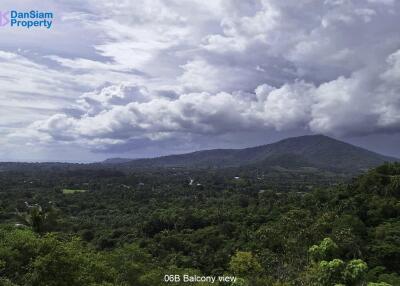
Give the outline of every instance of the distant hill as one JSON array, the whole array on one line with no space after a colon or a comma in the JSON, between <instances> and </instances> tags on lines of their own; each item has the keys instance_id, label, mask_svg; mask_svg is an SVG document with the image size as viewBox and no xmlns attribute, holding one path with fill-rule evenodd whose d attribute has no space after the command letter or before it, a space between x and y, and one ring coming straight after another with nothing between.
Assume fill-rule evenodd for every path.
<instances>
[{"instance_id":1,"label":"distant hill","mask_svg":"<svg viewBox=\"0 0 400 286\"><path fill-rule=\"evenodd\" d=\"M30 163L0 162L0 173L6 171L27 171L31 172L46 171L74 171L108 169L122 171L126 171L144 168L208 168L216 169L229 168L253 168L269 170L300 169L304 170L304 167L312 167L306 170L330 171L337 173L355 173L378 166L385 162L400 161L399 159L382 155L323 135L311 135L285 139L275 143L243 149L219 149L200 151L184 154L145 159L112 158L98 163L84 164L62 163Z\"/></svg>"},{"instance_id":2,"label":"distant hill","mask_svg":"<svg viewBox=\"0 0 400 286\"><path fill-rule=\"evenodd\" d=\"M107 160L101 163L108 165L111 164L133 168L172 167L203 168L221 168L232 167L255 166L259 168L264 168L278 166L288 168L311 167L330 171L349 172L356 172L373 167L377 166L385 162L394 161L399 161L395 158L386 156L322 135L310 135L285 139L275 143L256 147L241 149L220 149L200 151L184 154L166 156L148 159L123 159L119 158Z\"/></svg>"},{"instance_id":3,"label":"distant hill","mask_svg":"<svg viewBox=\"0 0 400 286\"><path fill-rule=\"evenodd\" d=\"M134 159L122 158L110 158L105 160L101 163L110 164L117 164L130 162Z\"/></svg>"}]
</instances>

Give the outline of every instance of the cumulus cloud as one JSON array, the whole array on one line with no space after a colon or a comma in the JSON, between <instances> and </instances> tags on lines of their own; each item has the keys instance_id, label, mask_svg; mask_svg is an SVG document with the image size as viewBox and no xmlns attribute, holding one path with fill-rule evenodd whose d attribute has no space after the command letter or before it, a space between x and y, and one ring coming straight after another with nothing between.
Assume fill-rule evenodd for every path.
<instances>
[{"instance_id":1,"label":"cumulus cloud","mask_svg":"<svg viewBox=\"0 0 400 286\"><path fill-rule=\"evenodd\" d=\"M63 114L57 114L43 121L34 122L32 128L50 135L56 140L72 141L81 140L93 140L103 148L101 143L114 145L144 138L155 141L182 135L209 135L233 133L241 131L250 131L261 132L271 130L303 130L340 136L351 134L370 134L380 132L397 132L400 125L400 103L397 67L397 56L400 52L390 55L380 74L366 70L356 72L349 77L343 77L318 85L302 81L298 81L276 88L267 84L259 85L253 93L237 92L229 93L225 92L211 93L207 92L182 94L176 97L164 97L156 92L149 92L145 87L131 86L113 86L107 87L96 93L86 93L79 101L85 114L77 118ZM99 143L98 138L106 140Z\"/></svg>"},{"instance_id":2,"label":"cumulus cloud","mask_svg":"<svg viewBox=\"0 0 400 286\"><path fill-rule=\"evenodd\" d=\"M398 30L400 5L397 1L315 0L288 1L272 0L233 1L220 0L210 2L198 1L145 1L140 5L127 1L95 1L87 0L81 11L73 3L61 19L70 25L78 24L86 30L98 35L86 43L92 51L72 56L57 51L41 56L15 59L9 52L3 52L0 57L17 72L13 72L1 68L1 75L15 80L23 73L25 80L18 79L21 85L48 95L52 89L55 94L69 94L68 110L53 108L53 112L42 113L40 118L9 134L10 139L31 133L27 141L50 144L73 144L99 150L142 148L150 145L161 146L162 142L192 142L196 140L212 142L218 136L230 136L233 140L245 132L257 134L287 132L321 133L338 136L353 136L400 132L400 34ZM26 65L33 71L50 67L54 73L45 85L38 77L30 77L22 70ZM17 102L17 94L17 90L12 97Z\"/></svg>"}]
</instances>

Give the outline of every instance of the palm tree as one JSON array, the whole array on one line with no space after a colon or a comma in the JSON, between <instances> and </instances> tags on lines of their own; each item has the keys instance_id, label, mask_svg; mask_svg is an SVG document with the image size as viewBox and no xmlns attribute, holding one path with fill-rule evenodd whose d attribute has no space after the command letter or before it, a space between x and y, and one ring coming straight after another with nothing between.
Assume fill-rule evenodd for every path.
<instances>
[{"instance_id":1,"label":"palm tree","mask_svg":"<svg viewBox=\"0 0 400 286\"><path fill-rule=\"evenodd\" d=\"M56 226L57 222L58 215L58 211L53 205L50 201L50 207L45 210L38 204L30 205L26 202L25 203L26 207L26 211L21 212L16 210L17 217L21 224L28 226L32 228L34 232L41 234L52 230Z\"/></svg>"}]
</instances>

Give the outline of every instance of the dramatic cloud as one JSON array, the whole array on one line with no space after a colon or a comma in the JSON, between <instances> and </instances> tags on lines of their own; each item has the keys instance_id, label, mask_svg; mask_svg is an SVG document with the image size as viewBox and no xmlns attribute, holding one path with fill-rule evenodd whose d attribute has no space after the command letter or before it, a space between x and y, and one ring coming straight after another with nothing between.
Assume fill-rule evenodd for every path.
<instances>
[{"instance_id":1,"label":"dramatic cloud","mask_svg":"<svg viewBox=\"0 0 400 286\"><path fill-rule=\"evenodd\" d=\"M4 92L0 96L0 104L21 113L5 112L2 145L23 144L40 145L50 149L55 146L106 152L133 152L137 156L173 151L197 149L203 147L236 146L225 142L241 141L245 132L252 141L246 145L260 144L267 136L275 138L279 134L320 133L342 137L372 136L385 133L397 136L400 132L400 17L400 4L396 1L318 0L284 1L277 0L253 1L145 1L140 4L129 1L87 1L56 2L51 6L59 12L59 23L53 30L69 35L71 52L65 52L65 46L50 42L51 48L30 50L28 42L19 50L18 42L0 52L0 86ZM87 33L88 37L70 36L77 34Z\"/></svg>"}]
</instances>

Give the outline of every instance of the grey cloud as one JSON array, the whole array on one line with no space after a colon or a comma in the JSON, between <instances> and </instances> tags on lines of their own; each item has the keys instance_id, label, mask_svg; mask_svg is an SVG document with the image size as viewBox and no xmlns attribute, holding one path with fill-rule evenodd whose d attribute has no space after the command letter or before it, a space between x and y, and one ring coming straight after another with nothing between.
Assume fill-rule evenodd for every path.
<instances>
[{"instance_id":1,"label":"grey cloud","mask_svg":"<svg viewBox=\"0 0 400 286\"><path fill-rule=\"evenodd\" d=\"M50 116L38 120L26 127L33 142L45 142L49 144L73 144L96 151L125 150L132 148L162 148L174 142L187 142L188 150L199 142L206 145L220 136L233 140L245 133L259 134L322 133L338 136L353 136L400 132L400 34L398 30L400 5L397 1L318 0L286 1L275 0L245 1L146 1L139 5L129 1L86 1L82 11L71 11L64 16L68 24L81 23L85 30L96 33L96 40L87 42L93 53L69 56L63 53L52 53L46 60L58 64L54 69L57 76L39 86L40 78L29 84L34 87L42 87L48 94L52 87L63 87L58 92L67 92L65 82L82 85L80 94L74 93L70 108L75 112L59 112L59 108ZM2 71L1 76L17 79L17 75ZM14 68L19 69L27 63L21 62ZM35 70L47 65L42 64L31 69Z\"/></svg>"},{"instance_id":2,"label":"grey cloud","mask_svg":"<svg viewBox=\"0 0 400 286\"><path fill-rule=\"evenodd\" d=\"M146 138L155 141L161 141L182 134L213 135L246 131L291 130L302 129L314 132L337 135L368 134L379 132L398 132L400 128L400 111L398 59L400 51L388 56L387 61L378 68L356 71L349 77L341 77L318 86L314 84L301 81L285 84L278 88L265 84L258 86L253 93L242 92L196 93L183 94L175 98L163 97L142 87L110 86L97 93L89 93L81 97L81 106L86 112L84 116L75 118L60 114L43 121L38 121L34 125L39 131L48 133L57 140L63 140L58 134L69 134L64 140L92 140L100 144L98 138L106 139L105 144L119 144L129 141Z\"/></svg>"}]
</instances>

